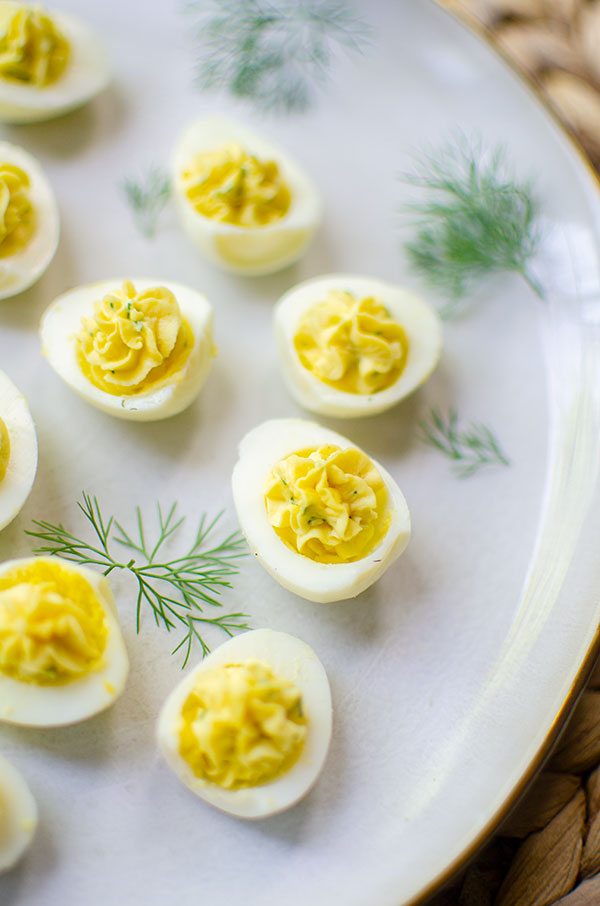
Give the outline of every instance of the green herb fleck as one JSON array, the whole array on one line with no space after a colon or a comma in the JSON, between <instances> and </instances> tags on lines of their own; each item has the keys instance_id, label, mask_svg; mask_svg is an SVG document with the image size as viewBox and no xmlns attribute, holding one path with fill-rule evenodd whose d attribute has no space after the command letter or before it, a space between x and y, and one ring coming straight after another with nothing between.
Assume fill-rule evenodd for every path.
<instances>
[{"instance_id":1,"label":"green herb fleck","mask_svg":"<svg viewBox=\"0 0 600 906\"><path fill-rule=\"evenodd\" d=\"M140 631L142 604L151 608L157 626L162 625L169 632L181 624L187 631L172 653L185 649L183 668L188 662L194 641L200 644L203 656L211 651L199 631L203 625L215 625L231 637L236 630L249 629L246 613L230 613L214 617L204 616L204 605L223 607L218 597L223 589L232 587L230 578L239 572L236 561L247 555L245 543L239 532L232 533L218 543L210 543L208 539L222 515L222 511L209 522L203 513L192 545L181 555L174 557L163 553L163 547L186 520L176 514L177 503L173 503L166 516L157 503L158 530L156 541L149 540L139 507L136 508L137 537L130 536L112 515L107 521L103 516L97 498L84 493L78 507L91 525L97 540L92 543L71 533L61 524L33 520L37 530L25 532L43 542L34 553L57 555L74 562L101 567L105 576L115 569L129 571L137 580L136 631ZM139 555L125 562L115 559L109 548L112 541Z\"/></svg>"},{"instance_id":2,"label":"green herb fleck","mask_svg":"<svg viewBox=\"0 0 600 906\"><path fill-rule=\"evenodd\" d=\"M293 112L303 111L310 106L316 89L324 84L336 49L351 53L361 53L371 37L371 29L341 0L306 0L300 3L290 0L192 0L187 8L196 18L194 33L198 45L196 69L197 84L202 89L224 88L233 96L250 100L262 110Z\"/></svg>"},{"instance_id":3,"label":"green herb fleck","mask_svg":"<svg viewBox=\"0 0 600 906\"><path fill-rule=\"evenodd\" d=\"M512 271L521 275L541 299L545 293L528 269L541 237L537 220L538 204L530 183L517 181L507 165L504 148L486 149L480 143L470 144L463 136L454 142L422 156L416 173L403 176L404 182L418 190L416 199L404 205L403 210L417 228L415 237L404 246L411 265L449 300L442 314L452 314L458 302L468 294L480 279L494 272Z\"/></svg>"},{"instance_id":4,"label":"green herb fleck","mask_svg":"<svg viewBox=\"0 0 600 906\"><path fill-rule=\"evenodd\" d=\"M510 461L503 452L496 437L490 429L479 423L472 423L465 429L458 426L458 415L454 409L450 409L446 419L437 409L432 409L428 419L420 423L420 439L425 443L437 449L452 461L452 469L461 478L468 477L484 466L493 465L510 465Z\"/></svg>"},{"instance_id":5,"label":"green herb fleck","mask_svg":"<svg viewBox=\"0 0 600 906\"><path fill-rule=\"evenodd\" d=\"M171 196L171 184L168 176L160 167L152 166L143 179L137 181L129 178L124 179L120 186L125 198L132 210L135 224L138 230L147 238L151 238L155 235L159 217Z\"/></svg>"}]
</instances>

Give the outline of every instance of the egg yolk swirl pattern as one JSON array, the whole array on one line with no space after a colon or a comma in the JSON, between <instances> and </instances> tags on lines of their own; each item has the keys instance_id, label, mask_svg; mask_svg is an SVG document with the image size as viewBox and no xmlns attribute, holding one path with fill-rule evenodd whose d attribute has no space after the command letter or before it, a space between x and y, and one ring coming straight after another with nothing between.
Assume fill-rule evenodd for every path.
<instances>
[{"instance_id":1,"label":"egg yolk swirl pattern","mask_svg":"<svg viewBox=\"0 0 600 906\"><path fill-rule=\"evenodd\" d=\"M334 445L327 445L314 450L301 451L290 455L278 463L268 479L265 500L268 518L278 536L294 551L320 563L340 563L358 560L369 554L381 540L388 529L391 517L387 507L388 493L380 473L366 454L354 448L342 449Z\"/></svg>"},{"instance_id":2,"label":"egg yolk swirl pattern","mask_svg":"<svg viewBox=\"0 0 600 906\"><path fill-rule=\"evenodd\" d=\"M183 184L187 197L197 212L208 218L243 227L258 227L267 225L282 218L288 211L291 201L291 193L281 176L277 164L273 161L261 161L255 157L248 155L240 145L233 144L216 151L196 155L188 164L182 174Z\"/></svg>"},{"instance_id":3,"label":"egg yolk swirl pattern","mask_svg":"<svg viewBox=\"0 0 600 906\"><path fill-rule=\"evenodd\" d=\"M37 7L15 3L2 5L0 9L0 77L8 80L32 85L41 88L57 80L62 74L68 62L70 54L69 44L50 16Z\"/></svg>"},{"instance_id":4,"label":"egg yolk swirl pattern","mask_svg":"<svg viewBox=\"0 0 600 906\"><path fill-rule=\"evenodd\" d=\"M10 256L27 245L33 233L35 224L35 211L30 198L30 181L27 173L17 166L5 162L0 164L0 258Z\"/></svg>"},{"instance_id":5,"label":"egg yolk swirl pattern","mask_svg":"<svg viewBox=\"0 0 600 906\"><path fill-rule=\"evenodd\" d=\"M10 439L6 425L2 418L0 418L0 482L2 482L7 470L10 457Z\"/></svg>"},{"instance_id":6,"label":"egg yolk swirl pattern","mask_svg":"<svg viewBox=\"0 0 600 906\"><path fill-rule=\"evenodd\" d=\"M294 338L294 346L303 366L323 382L344 392L367 395L380 392L393 384L404 370L408 354L408 341L403 327L391 318L383 303L373 298L358 299L346 291L330 291L326 299L310 308L300 320Z\"/></svg>"},{"instance_id":7,"label":"egg yolk swirl pattern","mask_svg":"<svg viewBox=\"0 0 600 906\"><path fill-rule=\"evenodd\" d=\"M242 663L218 668L200 675L182 708L178 732L180 753L197 777L231 790L263 784L271 781L290 768L300 755L306 733L306 719L303 714L301 693L290 681L276 677L269 665L257 660L249 660Z\"/></svg>"},{"instance_id":8,"label":"egg yolk swirl pattern","mask_svg":"<svg viewBox=\"0 0 600 906\"><path fill-rule=\"evenodd\" d=\"M183 318L175 296L165 287L153 287L138 294L130 281L125 281L121 290L116 290L94 304L94 318L82 318L82 329L76 336L79 364L84 374L96 387L111 394L120 396L146 392L174 380L186 361L193 345L193 335L190 327Z\"/></svg>"},{"instance_id":9,"label":"egg yolk swirl pattern","mask_svg":"<svg viewBox=\"0 0 600 906\"><path fill-rule=\"evenodd\" d=\"M78 679L99 666L106 646L107 632L102 606L88 582L80 576L75 575L56 564L38 563L12 570L0 579L0 671L16 680L43 685L59 685Z\"/></svg>"}]
</instances>

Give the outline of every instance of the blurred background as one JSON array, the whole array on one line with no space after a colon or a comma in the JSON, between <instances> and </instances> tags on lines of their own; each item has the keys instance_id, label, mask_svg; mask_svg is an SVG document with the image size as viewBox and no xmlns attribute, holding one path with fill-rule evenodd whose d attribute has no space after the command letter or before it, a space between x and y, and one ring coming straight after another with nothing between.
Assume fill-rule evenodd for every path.
<instances>
[{"instance_id":1,"label":"blurred background","mask_svg":"<svg viewBox=\"0 0 600 906\"><path fill-rule=\"evenodd\" d=\"M441 0L442 4L486 35L508 59L528 76L545 101L581 143L596 169L600 170L600 0Z\"/></svg>"}]
</instances>

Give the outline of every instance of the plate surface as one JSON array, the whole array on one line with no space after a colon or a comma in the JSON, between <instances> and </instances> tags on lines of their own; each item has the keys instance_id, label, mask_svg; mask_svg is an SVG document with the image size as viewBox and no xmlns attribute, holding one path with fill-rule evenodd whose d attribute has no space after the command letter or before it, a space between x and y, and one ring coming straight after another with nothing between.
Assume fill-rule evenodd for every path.
<instances>
[{"instance_id":1,"label":"plate surface","mask_svg":"<svg viewBox=\"0 0 600 906\"><path fill-rule=\"evenodd\" d=\"M280 588L254 561L246 561L224 606L251 613L253 625L297 634L317 651L330 676L335 710L334 740L323 776L306 800L285 815L249 825L212 810L186 791L157 756L153 727L160 705L180 676L173 638L156 629L148 612L136 637L133 587L124 578L113 583L132 663L129 686L112 710L86 723L59 731L0 727L0 748L25 774L40 805L40 830L26 861L0 881L2 906L120 903L189 906L202 902L251 906L401 906L420 896L489 829L536 762L592 648L600 614L597 481L600 430L600 304L594 231L600 222L598 188L577 153L528 90L485 45L434 4L416 0L362 5L361 13L375 31L361 59L336 59L331 80L307 114L281 118L256 114L243 104L194 92L192 24L174 2L68 2L64 9L85 17L107 43L116 73L113 87L93 104L55 123L2 129L3 136L38 156L55 186L64 229L56 260L40 283L18 299L0 304L0 365L28 397L39 433L40 467L32 495L20 516L0 537L2 559L32 551L23 530L37 517L85 531L75 505L82 489L98 495L104 509L129 526L137 503L151 519L154 502L178 499L189 520L227 508L222 531L236 529L229 482L240 436L263 419L303 414L287 396L278 373L270 320L273 302L294 283L323 273L353 271L419 287L406 273L397 211L405 195L398 174L410 169L418 149L444 141L456 128L505 145L520 177L533 176L544 207L548 240L541 264L554 290L544 305L515 279L496 280L464 316L446 325L443 362L421 391L389 413L358 423L322 420L369 451L396 477L408 500L415 532L408 550L377 585L354 601L336 605L310 605ZM193 116L224 111L290 149L314 177L323 195L326 215L322 231L301 264L269 278L243 279L220 273L198 258L168 210L152 243L136 234L118 184L168 160L175 138ZM119 422L92 409L60 382L40 355L36 331L41 312L54 297L72 286L126 273L184 282L203 291L214 304L219 356L198 402L178 417L154 425ZM490 469L461 482L445 460L417 439L417 425L433 406L490 425L512 462L509 468Z\"/></svg>"}]
</instances>

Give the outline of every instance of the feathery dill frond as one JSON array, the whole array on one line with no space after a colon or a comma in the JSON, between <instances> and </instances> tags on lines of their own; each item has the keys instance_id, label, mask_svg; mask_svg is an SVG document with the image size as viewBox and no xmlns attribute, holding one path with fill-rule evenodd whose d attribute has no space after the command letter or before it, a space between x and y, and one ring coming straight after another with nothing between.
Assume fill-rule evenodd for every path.
<instances>
[{"instance_id":1,"label":"feathery dill frond","mask_svg":"<svg viewBox=\"0 0 600 906\"><path fill-rule=\"evenodd\" d=\"M303 111L310 105L316 89L324 84L335 53L340 50L350 53L361 53L369 40L372 30L341 0L247 0L192 0L186 8L197 20L194 32L197 45L196 80L200 89L224 88L233 96L250 100L263 110L291 112Z\"/></svg>"},{"instance_id":2,"label":"feathery dill frond","mask_svg":"<svg viewBox=\"0 0 600 906\"><path fill-rule=\"evenodd\" d=\"M540 242L540 231L537 223L538 205L530 183L518 181L509 171L503 148L486 150L480 142L471 145L462 137L455 142L423 156L416 171L403 177L404 182L418 190L416 199L404 205L402 210L416 227L416 236L405 244L406 253L413 267L433 286L450 300L445 313L451 313L457 302L465 296L480 279L494 272L513 271L521 275L539 296L543 298L543 290L528 270L528 266Z\"/></svg>"},{"instance_id":3,"label":"feathery dill frond","mask_svg":"<svg viewBox=\"0 0 600 906\"><path fill-rule=\"evenodd\" d=\"M210 520L203 513L192 545L179 556L162 555L163 546L184 523L185 517L177 517L177 504L173 503L165 516L159 503L157 507L158 529L156 539L151 541L143 520L140 508L136 507L136 531L130 534L112 516L105 520L97 499L84 492L78 506L93 530L96 539L91 542L68 531L62 524L56 525L47 521L34 520L35 529L25 533L43 542L34 552L55 555L79 564L97 566L107 575L116 569L130 572L137 580L136 631L140 631L142 606L150 606L157 627L161 625L169 631L181 625L187 631L172 653L184 649L185 657L182 667L187 664L194 642L199 643L203 656L210 650L197 627L214 625L231 637L236 630L248 629L248 614L234 613L206 617L203 605L223 606L218 597L223 589L232 587L230 578L239 572L236 561L247 554L245 542L239 531L231 534L218 543L208 541L222 513ZM116 559L110 551L111 540L137 554L126 562Z\"/></svg>"}]
</instances>

